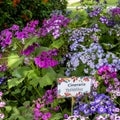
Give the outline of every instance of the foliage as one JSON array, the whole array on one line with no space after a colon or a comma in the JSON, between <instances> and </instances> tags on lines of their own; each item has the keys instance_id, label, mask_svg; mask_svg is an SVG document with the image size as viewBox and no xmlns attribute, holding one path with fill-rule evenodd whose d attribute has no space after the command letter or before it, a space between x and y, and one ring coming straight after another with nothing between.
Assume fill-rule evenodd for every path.
<instances>
[{"instance_id":1,"label":"foliage","mask_svg":"<svg viewBox=\"0 0 120 120\"><path fill-rule=\"evenodd\" d=\"M40 28L38 20L31 21L27 23L25 27L14 25L7 29L1 31L0 38L0 83L0 90L4 93L1 100L3 100L6 102L6 106L1 109L1 113L4 113L4 119L9 120L23 120L32 119L39 120L37 119L48 120L46 119L55 120L63 120L65 116L65 118L69 120L75 117L79 119L93 119L98 120L101 116L105 118L106 117L112 120L115 114L118 118L120 113L119 106L119 96L120 78L119 74L120 70L120 56L119 52L120 30L120 24L119 20L120 16L120 9L119 7L108 9L106 9L106 6L97 5L97 6L88 7L88 8L84 10L80 10L79 14L74 16L69 19L70 15L70 12L67 12L66 16L62 15L60 11L53 13L48 18L44 19L43 23ZM57 79L60 77L65 77L65 76L69 77L74 76L92 76L91 90L90 94L83 94L75 99L77 100L74 105L73 114L75 116L68 117L70 114L70 99L66 98L60 99L57 98ZM1 107L4 103L0 103Z\"/></svg>"},{"instance_id":2,"label":"foliage","mask_svg":"<svg viewBox=\"0 0 120 120\"><path fill-rule=\"evenodd\" d=\"M44 18L48 18L48 17L52 11L57 10L61 10L65 11L67 3L67 1L65 0L56 0L58 1L54 0L50 0L45 2L44 0L28 0L27 2L24 0L2 0L0 3L0 17L1 15L0 22L0 30L5 29L3 28L7 28L13 25L13 24L17 24L20 25L21 28L28 22L32 20L38 19L41 22L41 24Z\"/></svg>"}]
</instances>

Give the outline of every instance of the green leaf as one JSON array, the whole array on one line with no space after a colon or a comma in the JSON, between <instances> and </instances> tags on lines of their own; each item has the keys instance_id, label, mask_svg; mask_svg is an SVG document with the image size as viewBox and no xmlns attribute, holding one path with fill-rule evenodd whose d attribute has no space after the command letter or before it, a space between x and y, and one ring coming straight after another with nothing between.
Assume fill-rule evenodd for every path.
<instances>
[{"instance_id":1,"label":"green leaf","mask_svg":"<svg viewBox=\"0 0 120 120\"><path fill-rule=\"evenodd\" d=\"M41 78L39 82L41 88L46 87L44 86L52 85L53 81L47 74Z\"/></svg>"},{"instance_id":2,"label":"green leaf","mask_svg":"<svg viewBox=\"0 0 120 120\"><path fill-rule=\"evenodd\" d=\"M13 53L9 55L8 58L8 67L13 68L17 67L23 62L24 56L20 57L16 54Z\"/></svg>"},{"instance_id":3,"label":"green leaf","mask_svg":"<svg viewBox=\"0 0 120 120\"><path fill-rule=\"evenodd\" d=\"M48 69L44 68L42 70L42 74L43 76L47 74L50 74L50 76L55 77L57 75L53 68L52 67L46 68Z\"/></svg>"},{"instance_id":4,"label":"green leaf","mask_svg":"<svg viewBox=\"0 0 120 120\"><path fill-rule=\"evenodd\" d=\"M60 39L59 40L53 41L54 42L50 45L54 48L55 48L59 49L63 44L64 46L64 41Z\"/></svg>"},{"instance_id":5,"label":"green leaf","mask_svg":"<svg viewBox=\"0 0 120 120\"><path fill-rule=\"evenodd\" d=\"M52 120L59 120L63 118L63 117L62 113L56 113L49 119Z\"/></svg>"},{"instance_id":6,"label":"green leaf","mask_svg":"<svg viewBox=\"0 0 120 120\"><path fill-rule=\"evenodd\" d=\"M12 107L10 106L5 106L5 110L9 113L12 109Z\"/></svg>"},{"instance_id":7,"label":"green leaf","mask_svg":"<svg viewBox=\"0 0 120 120\"><path fill-rule=\"evenodd\" d=\"M32 70L30 70L28 76L28 80L30 80L30 84L36 87L38 85L40 78L36 73L38 73L36 71Z\"/></svg>"},{"instance_id":8,"label":"green leaf","mask_svg":"<svg viewBox=\"0 0 120 120\"><path fill-rule=\"evenodd\" d=\"M30 38L27 40L27 44L26 42L24 48L25 49L29 46L38 41L38 37L37 36L35 37Z\"/></svg>"},{"instance_id":9,"label":"green leaf","mask_svg":"<svg viewBox=\"0 0 120 120\"><path fill-rule=\"evenodd\" d=\"M31 85L35 87L39 84L40 80L40 78L36 79L33 78L30 82L30 86Z\"/></svg>"},{"instance_id":10,"label":"green leaf","mask_svg":"<svg viewBox=\"0 0 120 120\"><path fill-rule=\"evenodd\" d=\"M12 76L19 78L23 78L24 77L28 74L31 69L29 67L25 66L26 67L19 67L12 72Z\"/></svg>"},{"instance_id":11,"label":"green leaf","mask_svg":"<svg viewBox=\"0 0 120 120\"><path fill-rule=\"evenodd\" d=\"M49 51L51 49L46 47L41 46L40 47L35 49L35 56L39 55L42 51Z\"/></svg>"},{"instance_id":12,"label":"green leaf","mask_svg":"<svg viewBox=\"0 0 120 120\"><path fill-rule=\"evenodd\" d=\"M8 82L8 87L9 89L13 87L17 86L21 83L23 83L21 82L25 79L23 78L20 79L16 78L11 78L13 79L9 79Z\"/></svg>"}]
</instances>

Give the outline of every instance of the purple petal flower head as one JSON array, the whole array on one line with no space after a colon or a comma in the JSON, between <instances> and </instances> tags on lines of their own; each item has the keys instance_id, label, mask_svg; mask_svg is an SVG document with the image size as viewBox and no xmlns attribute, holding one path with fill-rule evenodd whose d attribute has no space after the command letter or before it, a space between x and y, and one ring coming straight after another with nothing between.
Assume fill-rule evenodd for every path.
<instances>
[{"instance_id":1,"label":"purple petal flower head","mask_svg":"<svg viewBox=\"0 0 120 120\"><path fill-rule=\"evenodd\" d=\"M0 72L4 72L8 69L7 68L6 64L1 64L0 67Z\"/></svg>"},{"instance_id":2,"label":"purple petal flower head","mask_svg":"<svg viewBox=\"0 0 120 120\"><path fill-rule=\"evenodd\" d=\"M103 114L107 112L104 106L100 106L97 108L97 112L100 114Z\"/></svg>"},{"instance_id":3,"label":"purple petal flower head","mask_svg":"<svg viewBox=\"0 0 120 120\"><path fill-rule=\"evenodd\" d=\"M96 107L95 106L91 106L90 109L91 113L95 113L96 111Z\"/></svg>"},{"instance_id":4,"label":"purple petal flower head","mask_svg":"<svg viewBox=\"0 0 120 120\"><path fill-rule=\"evenodd\" d=\"M0 36L1 42L0 40L0 44L2 47L6 47L12 43L12 33L13 32L9 31L9 29L6 29L2 31Z\"/></svg>"},{"instance_id":5,"label":"purple petal flower head","mask_svg":"<svg viewBox=\"0 0 120 120\"><path fill-rule=\"evenodd\" d=\"M69 117L68 114L64 114L64 118L67 119Z\"/></svg>"},{"instance_id":6,"label":"purple petal flower head","mask_svg":"<svg viewBox=\"0 0 120 120\"><path fill-rule=\"evenodd\" d=\"M48 50L50 51L46 52L45 51L40 54L40 55L35 58L34 59L35 63L38 67L43 68L53 67L57 65L58 63L58 61L53 59L54 58L52 57L57 55L57 51L56 50L56 54L54 50ZM53 55L53 53L54 53L54 54Z\"/></svg>"},{"instance_id":7,"label":"purple petal flower head","mask_svg":"<svg viewBox=\"0 0 120 120\"><path fill-rule=\"evenodd\" d=\"M28 48L22 51L21 54L28 56L33 52L34 52L35 48L38 47L38 44L33 43L35 44L28 46Z\"/></svg>"},{"instance_id":8,"label":"purple petal flower head","mask_svg":"<svg viewBox=\"0 0 120 120\"><path fill-rule=\"evenodd\" d=\"M18 31L19 30L19 26L14 24L13 26L9 28L10 30L14 31Z\"/></svg>"},{"instance_id":9,"label":"purple petal flower head","mask_svg":"<svg viewBox=\"0 0 120 120\"><path fill-rule=\"evenodd\" d=\"M52 17L50 19L46 20L46 18L43 22L43 25L38 31L39 36L45 36L49 33L51 32L54 38L57 39L60 35L60 31L61 27L66 27L70 21L70 20L62 15L52 15Z\"/></svg>"},{"instance_id":10,"label":"purple petal flower head","mask_svg":"<svg viewBox=\"0 0 120 120\"><path fill-rule=\"evenodd\" d=\"M79 115L79 110L74 110L73 113L73 115L76 115L74 116Z\"/></svg>"},{"instance_id":11,"label":"purple petal flower head","mask_svg":"<svg viewBox=\"0 0 120 120\"><path fill-rule=\"evenodd\" d=\"M112 14L113 16L118 15L120 15L120 7L115 7L117 8L113 8L109 11L113 13Z\"/></svg>"},{"instance_id":12,"label":"purple petal flower head","mask_svg":"<svg viewBox=\"0 0 120 120\"><path fill-rule=\"evenodd\" d=\"M88 109L84 109L83 111L85 115L90 115L91 113L90 109L86 108Z\"/></svg>"},{"instance_id":13,"label":"purple petal flower head","mask_svg":"<svg viewBox=\"0 0 120 120\"><path fill-rule=\"evenodd\" d=\"M104 24L108 24L108 20L105 16L101 16L100 19L100 21Z\"/></svg>"}]
</instances>

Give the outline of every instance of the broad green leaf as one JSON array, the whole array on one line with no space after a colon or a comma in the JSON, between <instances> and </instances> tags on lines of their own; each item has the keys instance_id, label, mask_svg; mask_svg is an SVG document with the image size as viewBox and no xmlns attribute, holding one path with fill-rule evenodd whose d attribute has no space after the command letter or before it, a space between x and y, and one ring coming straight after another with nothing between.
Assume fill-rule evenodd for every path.
<instances>
[{"instance_id":1,"label":"broad green leaf","mask_svg":"<svg viewBox=\"0 0 120 120\"><path fill-rule=\"evenodd\" d=\"M54 84L53 83L53 81L47 74L41 78L39 82L41 88L45 87L46 86Z\"/></svg>"},{"instance_id":2,"label":"broad green leaf","mask_svg":"<svg viewBox=\"0 0 120 120\"><path fill-rule=\"evenodd\" d=\"M12 107L10 106L5 106L5 110L9 113L12 109Z\"/></svg>"},{"instance_id":3,"label":"broad green leaf","mask_svg":"<svg viewBox=\"0 0 120 120\"><path fill-rule=\"evenodd\" d=\"M39 78L35 79L34 78L29 82L30 84L31 85L35 87L39 84L40 79Z\"/></svg>"},{"instance_id":4,"label":"broad green leaf","mask_svg":"<svg viewBox=\"0 0 120 120\"><path fill-rule=\"evenodd\" d=\"M20 67L16 69L12 72L12 76L19 78L23 78L24 77L28 74L31 69L29 67L25 66L26 67Z\"/></svg>"},{"instance_id":5,"label":"broad green leaf","mask_svg":"<svg viewBox=\"0 0 120 120\"><path fill-rule=\"evenodd\" d=\"M35 56L39 55L42 51L47 51L51 49L46 47L41 46L40 47L35 49Z\"/></svg>"},{"instance_id":6,"label":"broad green leaf","mask_svg":"<svg viewBox=\"0 0 120 120\"><path fill-rule=\"evenodd\" d=\"M30 70L28 74L28 79L37 79L39 77L34 70Z\"/></svg>"},{"instance_id":7,"label":"broad green leaf","mask_svg":"<svg viewBox=\"0 0 120 120\"><path fill-rule=\"evenodd\" d=\"M60 40L52 41L54 42L50 45L54 48L56 48L59 49L63 44L64 46L64 40L58 39Z\"/></svg>"},{"instance_id":8,"label":"broad green leaf","mask_svg":"<svg viewBox=\"0 0 120 120\"><path fill-rule=\"evenodd\" d=\"M8 67L13 68L17 67L23 62L24 56L20 57L16 54L13 53L9 55L8 58Z\"/></svg>"},{"instance_id":9,"label":"broad green leaf","mask_svg":"<svg viewBox=\"0 0 120 120\"><path fill-rule=\"evenodd\" d=\"M25 50L28 46L29 46L38 41L38 37L36 36L31 38L30 38L26 40L27 42L24 47Z\"/></svg>"},{"instance_id":10,"label":"broad green leaf","mask_svg":"<svg viewBox=\"0 0 120 120\"><path fill-rule=\"evenodd\" d=\"M17 78L13 78L8 80L8 85L9 89L13 87L17 86L25 79L23 78L19 79Z\"/></svg>"}]
</instances>

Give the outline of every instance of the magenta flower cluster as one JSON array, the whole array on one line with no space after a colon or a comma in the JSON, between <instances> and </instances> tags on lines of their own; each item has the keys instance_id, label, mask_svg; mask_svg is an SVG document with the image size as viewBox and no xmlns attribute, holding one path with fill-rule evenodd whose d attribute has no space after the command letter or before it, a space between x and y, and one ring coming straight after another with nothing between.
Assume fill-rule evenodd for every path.
<instances>
[{"instance_id":1,"label":"magenta flower cluster","mask_svg":"<svg viewBox=\"0 0 120 120\"><path fill-rule=\"evenodd\" d=\"M110 9L110 13L111 12L113 16L118 15L120 16L120 7L117 7Z\"/></svg>"},{"instance_id":2,"label":"magenta flower cluster","mask_svg":"<svg viewBox=\"0 0 120 120\"><path fill-rule=\"evenodd\" d=\"M67 18L62 15L53 15L50 19L46 20L43 21L43 25L39 30L39 36L45 36L49 33L51 32L55 40L56 39L60 36L60 34L61 27L66 27L67 25L70 21L71 20Z\"/></svg>"},{"instance_id":3,"label":"magenta flower cluster","mask_svg":"<svg viewBox=\"0 0 120 120\"><path fill-rule=\"evenodd\" d=\"M29 56L33 51L34 53L35 48L38 47L39 47L39 45L35 43L31 45L26 48L25 50L21 51L21 54L24 55Z\"/></svg>"},{"instance_id":4,"label":"magenta flower cluster","mask_svg":"<svg viewBox=\"0 0 120 120\"><path fill-rule=\"evenodd\" d=\"M120 96L120 82L118 78L117 77L117 73L115 69L115 67L105 66L104 66L98 69L98 75L100 75L103 80L104 84L106 88L106 92L110 93L111 94L113 95L111 97L114 101L115 98Z\"/></svg>"},{"instance_id":5,"label":"magenta flower cluster","mask_svg":"<svg viewBox=\"0 0 120 120\"><path fill-rule=\"evenodd\" d=\"M58 61L52 58L55 56L57 56L58 52L58 50L56 49L52 49L54 50L44 51L38 56L34 58L34 61L36 65L40 68L44 68L53 67L57 65L58 63Z\"/></svg>"},{"instance_id":6,"label":"magenta flower cluster","mask_svg":"<svg viewBox=\"0 0 120 120\"><path fill-rule=\"evenodd\" d=\"M36 27L38 24L39 23L38 20L33 20L35 21L32 21L25 26L22 30L22 31L19 30L19 26L18 25L14 25L11 27L2 31L1 30L0 37L0 46L2 46L4 48L11 44L12 42L12 38L15 37L18 39L23 40L23 39L31 37L32 35L36 35L37 33Z\"/></svg>"},{"instance_id":7,"label":"magenta flower cluster","mask_svg":"<svg viewBox=\"0 0 120 120\"><path fill-rule=\"evenodd\" d=\"M31 21L30 23L26 23L28 24L21 30L23 31L18 31L15 33L15 37L21 40L25 38L29 38L33 36L33 35L37 35L37 31L36 28L39 23L39 21L37 20L33 20L35 21Z\"/></svg>"},{"instance_id":8,"label":"magenta flower cluster","mask_svg":"<svg viewBox=\"0 0 120 120\"><path fill-rule=\"evenodd\" d=\"M52 112L57 112L59 110L59 106L54 107L56 108L51 107L52 102L53 103L57 96L57 88L53 88L55 89L47 90L45 94L42 98L38 98L35 102L34 100L35 107L33 113L34 111L34 119L37 120L41 119L42 120L47 120L52 117L51 111ZM43 108L47 108L48 109L43 109ZM47 107L48 106L50 107Z\"/></svg>"},{"instance_id":9,"label":"magenta flower cluster","mask_svg":"<svg viewBox=\"0 0 120 120\"><path fill-rule=\"evenodd\" d=\"M98 69L98 74L100 75L105 79L116 78L117 73L115 67L113 66L111 67L106 65L101 67Z\"/></svg>"},{"instance_id":10,"label":"magenta flower cluster","mask_svg":"<svg viewBox=\"0 0 120 120\"><path fill-rule=\"evenodd\" d=\"M1 64L0 65L0 72L5 72L7 69L7 67L5 63Z\"/></svg>"}]
</instances>

